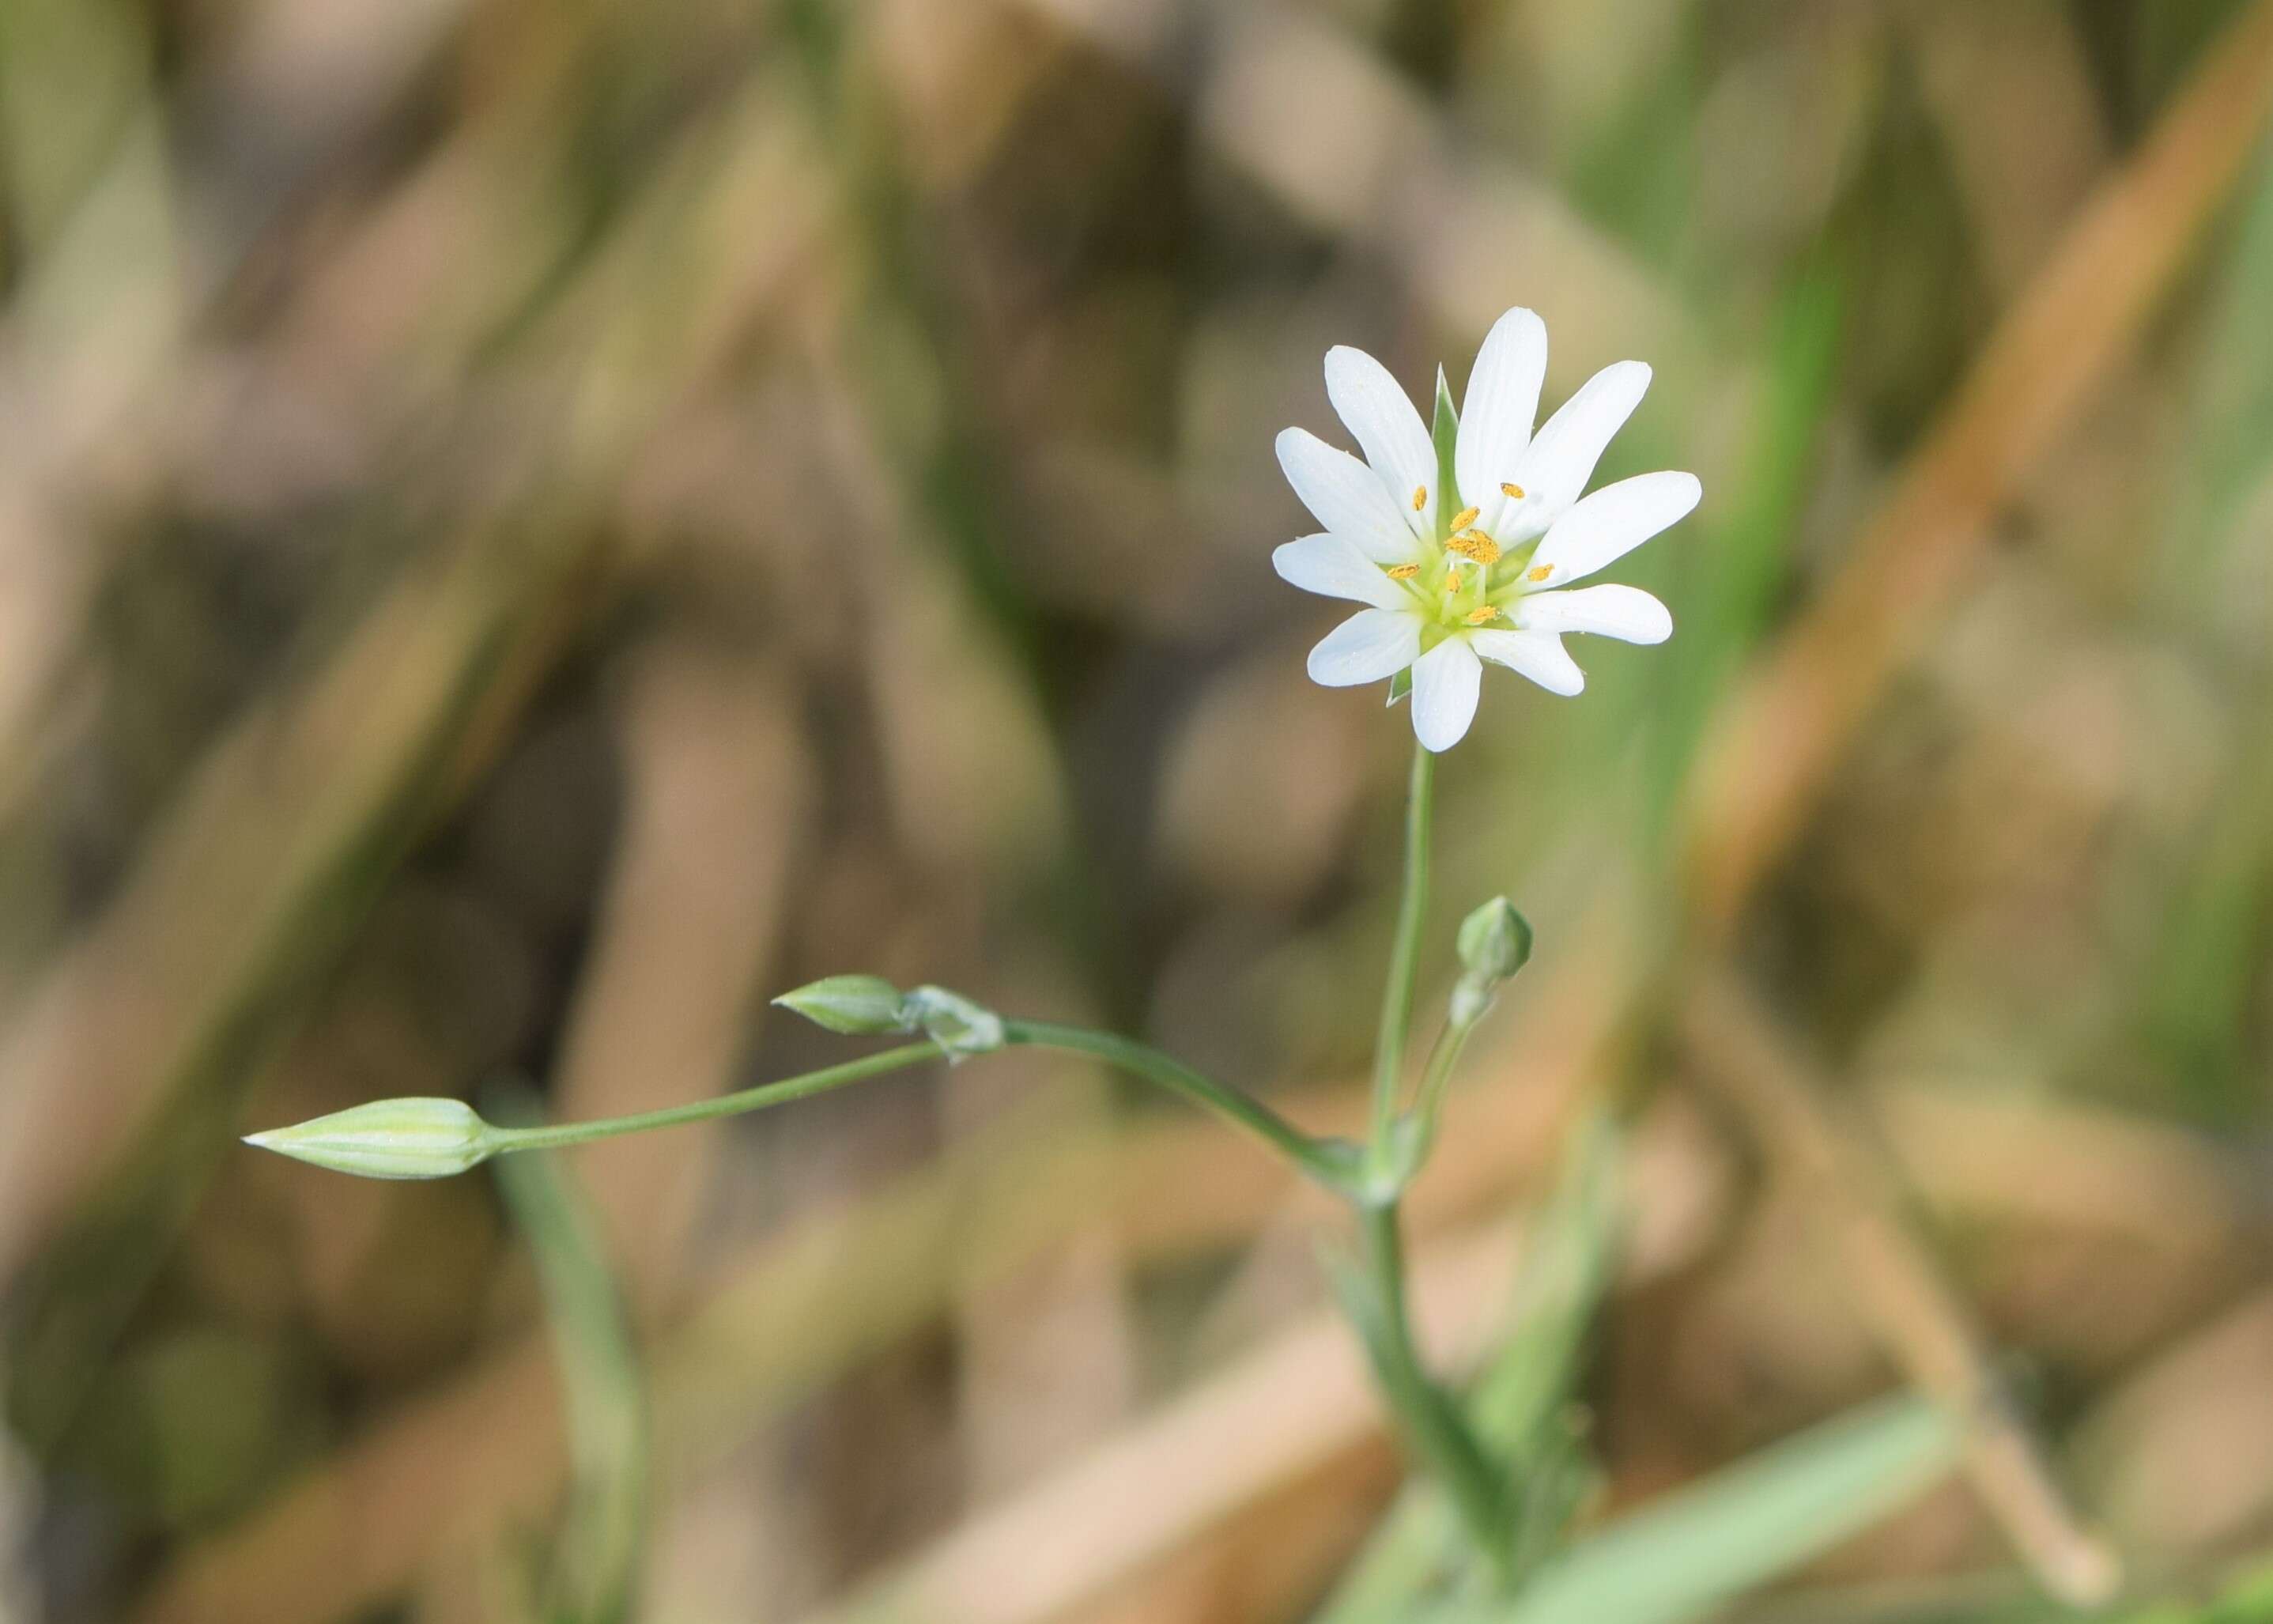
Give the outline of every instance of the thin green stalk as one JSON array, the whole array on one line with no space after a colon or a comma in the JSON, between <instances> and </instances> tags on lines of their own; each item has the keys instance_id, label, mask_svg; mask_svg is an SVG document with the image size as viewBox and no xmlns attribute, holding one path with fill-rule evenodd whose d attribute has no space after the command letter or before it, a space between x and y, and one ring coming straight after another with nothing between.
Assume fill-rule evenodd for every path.
<instances>
[{"instance_id":1,"label":"thin green stalk","mask_svg":"<svg viewBox=\"0 0 2273 1624\"><path fill-rule=\"evenodd\" d=\"M1437 1130L1443 1102L1468 1039L1489 1007L1487 1004L1470 1019L1448 1019L1430 1049L1410 1116L1409 1144L1405 1152L1410 1162L1401 1168L1400 1183L1408 1178L1429 1156Z\"/></svg>"},{"instance_id":2,"label":"thin green stalk","mask_svg":"<svg viewBox=\"0 0 2273 1624\"><path fill-rule=\"evenodd\" d=\"M1005 1042L1085 1054L1158 1084L1251 1132L1284 1154L1307 1175L1338 1193L1353 1194L1357 1177L1356 1158L1345 1142L1320 1139L1301 1131L1263 1102L1209 1077L1158 1050L1115 1034L1043 1022L1004 1020Z\"/></svg>"},{"instance_id":3,"label":"thin green stalk","mask_svg":"<svg viewBox=\"0 0 2273 1624\"><path fill-rule=\"evenodd\" d=\"M1392 1202L1361 1207L1365 1264L1382 1312L1377 1335L1369 1340L1384 1386L1410 1447L1441 1481L1497 1584L1504 1589L1510 1577L1509 1522L1501 1480L1451 1395L1427 1372L1413 1337L1406 1296L1403 1243L1398 1205Z\"/></svg>"},{"instance_id":4,"label":"thin green stalk","mask_svg":"<svg viewBox=\"0 0 2273 1624\"><path fill-rule=\"evenodd\" d=\"M636 1132L734 1116L807 1097L872 1077L940 1057L946 1051L938 1044L928 1041L904 1045L857 1060L769 1084L688 1103L628 1116L574 1123L517 1127L492 1125L490 1130L498 1153L573 1146Z\"/></svg>"},{"instance_id":5,"label":"thin green stalk","mask_svg":"<svg viewBox=\"0 0 2273 1624\"><path fill-rule=\"evenodd\" d=\"M1433 799L1434 756L1416 741L1409 783L1404 881L1381 1014L1375 1063L1371 1147L1377 1166L1386 1162L1395 1126L1400 1074L1409 1032L1418 963L1419 943L1427 907Z\"/></svg>"},{"instance_id":6,"label":"thin green stalk","mask_svg":"<svg viewBox=\"0 0 2273 1624\"><path fill-rule=\"evenodd\" d=\"M1347 1143L1309 1136L1264 1104L1149 1047L1114 1034L1044 1022L1005 1020L1004 1045L1042 1048L1088 1055L1155 1082L1246 1129L1289 1159L1301 1171L1338 1193L1350 1194L1359 1186L1359 1156ZM939 1042L923 1041L902 1046L845 1064L722 1096L630 1116L566 1124L490 1129L495 1153L559 1147L749 1112L809 1097L856 1081L940 1057L947 1052Z\"/></svg>"},{"instance_id":7,"label":"thin green stalk","mask_svg":"<svg viewBox=\"0 0 2273 1624\"><path fill-rule=\"evenodd\" d=\"M1398 1110L1400 1077L1410 1031L1421 934L1426 914L1433 814L1434 756L1416 743L1409 785L1404 885L1384 989L1376 1063L1367 1188L1352 1195L1363 1241L1365 1282L1355 1296L1346 1296L1372 1355L1383 1389L1413 1454L1440 1480L1497 1586L1510 1583L1508 1522L1502 1480L1450 1393L1428 1373L1414 1339L1407 1300L1399 1194L1420 1162L1418 1154L1400 1154ZM1473 1019L1438 1041L1422 1086L1422 1104L1437 1101Z\"/></svg>"}]
</instances>

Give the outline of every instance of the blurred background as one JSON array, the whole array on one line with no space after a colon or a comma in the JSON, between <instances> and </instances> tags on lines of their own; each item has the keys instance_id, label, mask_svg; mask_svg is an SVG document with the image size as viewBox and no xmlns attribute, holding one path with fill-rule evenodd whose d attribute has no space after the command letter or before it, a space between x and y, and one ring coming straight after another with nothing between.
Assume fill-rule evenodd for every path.
<instances>
[{"instance_id":1,"label":"blurred background","mask_svg":"<svg viewBox=\"0 0 2273 1624\"><path fill-rule=\"evenodd\" d=\"M1322 353L1360 343L1419 395L1518 303L1550 328L1548 403L1629 355L1657 380L1602 470L1697 470L1704 507L1612 573L1664 597L1680 629L1663 650L1577 641L1590 690L1565 703L1495 671L1475 733L1445 761L1425 1011L1442 996L1458 913L1504 890L1537 925L1539 951L1474 1055L1413 1215L1424 1322L1448 1367L1493 1345L1526 1224L1585 1111L1621 1124L1616 1265L1568 1397L1596 1474L1583 1530L1879 1395L1921 1389L1962 1421L1967 1441L1899 1504L1739 1607L1747 1619L2012 1620L2104 1590L2112 1553L2154 1619L2263 1617L2229 1589L2273 1534L2273 7L2230 0L5 0L0 6L0 1619L186 1624L535 1619L563 1566L607 1565L638 1620L1260 1620L1302 1617L1363 1544L1400 1476L1314 1257L1338 1216L1218 1124L1065 1059L1024 1053L528 1165L531 1183L365 1184L242 1149L235 1136L371 1099L528 1079L553 1116L598 1116L706 1096L860 1052L765 1007L784 987L855 968L1144 1034L1329 1130L1355 1122L1396 880L1408 724L1370 695L1309 686L1302 656L1338 611L1275 580L1269 549L1308 527L1271 453L1289 422L1328 434Z\"/></svg>"}]
</instances>

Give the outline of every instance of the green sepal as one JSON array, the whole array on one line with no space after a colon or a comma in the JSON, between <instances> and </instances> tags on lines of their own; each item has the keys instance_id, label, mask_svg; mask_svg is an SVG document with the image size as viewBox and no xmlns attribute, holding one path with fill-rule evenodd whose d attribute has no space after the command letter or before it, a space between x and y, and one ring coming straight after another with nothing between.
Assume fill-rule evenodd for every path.
<instances>
[{"instance_id":1,"label":"green sepal","mask_svg":"<svg viewBox=\"0 0 2273 1624\"><path fill-rule=\"evenodd\" d=\"M1437 370L1432 436L1437 465L1438 493L1437 530L1440 542L1450 536L1450 520L1460 507L1455 466L1458 417L1442 365Z\"/></svg>"},{"instance_id":2,"label":"green sepal","mask_svg":"<svg viewBox=\"0 0 2273 1624\"><path fill-rule=\"evenodd\" d=\"M494 1130L464 1102L454 1098L406 1097L373 1101L289 1126L244 1136L243 1142L334 1171L381 1179L424 1179L461 1174L487 1159L499 1146Z\"/></svg>"},{"instance_id":3,"label":"green sepal","mask_svg":"<svg viewBox=\"0 0 2273 1624\"><path fill-rule=\"evenodd\" d=\"M1511 978L1529 960L1534 938L1531 925L1504 896L1494 898L1474 909L1465 918L1457 934L1457 949L1463 968L1471 973L1497 981Z\"/></svg>"},{"instance_id":4,"label":"green sepal","mask_svg":"<svg viewBox=\"0 0 2273 1624\"><path fill-rule=\"evenodd\" d=\"M1390 680L1386 706L1392 707L1399 701L1409 695L1412 683L1410 666L1395 673Z\"/></svg>"},{"instance_id":5,"label":"green sepal","mask_svg":"<svg viewBox=\"0 0 2273 1624\"><path fill-rule=\"evenodd\" d=\"M830 1031L845 1035L869 1035L912 1031L916 1023L904 1006L904 995L892 983L873 975L855 974L827 977L777 996L771 1001Z\"/></svg>"}]
</instances>

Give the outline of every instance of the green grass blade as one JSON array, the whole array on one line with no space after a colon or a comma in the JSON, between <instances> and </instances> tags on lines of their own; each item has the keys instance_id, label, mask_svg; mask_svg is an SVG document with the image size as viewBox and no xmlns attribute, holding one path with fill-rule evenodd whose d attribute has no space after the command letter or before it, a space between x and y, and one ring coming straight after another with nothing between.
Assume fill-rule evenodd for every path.
<instances>
[{"instance_id":1,"label":"green grass blade","mask_svg":"<svg viewBox=\"0 0 2273 1624\"><path fill-rule=\"evenodd\" d=\"M1517 1284L1512 1318L1515 1331L1477 1383L1474 1402L1476 1423L1485 1440L1520 1464L1565 1407L1577 1378L1584 1341L1611 1281L1617 1242L1623 1135L1611 1117L1599 1114L1580 1123L1572 1136L1557 1188L1541 1216Z\"/></svg>"},{"instance_id":2,"label":"green grass blade","mask_svg":"<svg viewBox=\"0 0 2273 1624\"><path fill-rule=\"evenodd\" d=\"M1839 386L1840 334L1847 303L1844 283L1833 267L1818 265L1798 277L1778 297L1759 360L1761 387L1737 467L1741 476L1726 490L1707 490L1698 533L1642 561L1647 571L1665 572L1654 583L1645 572L1636 578L1662 589L1677 617L1674 658L1657 673L1654 699L1660 720L1651 733L1651 823L1656 838L1669 837L1699 741L1725 686L1761 642L1792 574L1805 500L1816 477L1819 442Z\"/></svg>"},{"instance_id":3,"label":"green grass blade","mask_svg":"<svg viewBox=\"0 0 2273 1624\"><path fill-rule=\"evenodd\" d=\"M644 1390L626 1314L608 1269L596 1227L558 1154L538 1152L499 1158L494 1164L511 1214L530 1245L545 1299L561 1376L572 1463L571 1491L539 1589L543 1616L553 1624L621 1624L629 1618L644 1538L649 1469L649 1420ZM523 1096L491 1096L493 1119L519 1124L534 1120L534 1106Z\"/></svg>"},{"instance_id":4,"label":"green grass blade","mask_svg":"<svg viewBox=\"0 0 2273 1624\"><path fill-rule=\"evenodd\" d=\"M1906 1396L1866 1406L1768 1448L1612 1524L1572 1547L1513 1604L1495 1613L1472 1615L1514 1624L1677 1624L1704 1616L1726 1601L1822 1553L1915 1498L1948 1470L1960 1451L1957 1428L1923 1398Z\"/></svg>"}]
</instances>

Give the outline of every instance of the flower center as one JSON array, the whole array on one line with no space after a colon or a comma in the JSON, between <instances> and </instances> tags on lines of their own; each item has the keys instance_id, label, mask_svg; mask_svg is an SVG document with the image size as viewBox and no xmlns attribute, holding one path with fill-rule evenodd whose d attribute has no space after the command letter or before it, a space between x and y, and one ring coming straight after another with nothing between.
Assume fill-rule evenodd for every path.
<instances>
[{"instance_id":1,"label":"flower center","mask_svg":"<svg viewBox=\"0 0 2273 1624\"><path fill-rule=\"evenodd\" d=\"M1482 508L1466 504L1443 519L1438 540L1423 559L1387 567L1384 574L1410 590L1436 629L1427 635L1432 640L1510 619L1512 602L1549 579L1552 568L1531 564L1538 541L1504 544L1480 525ZM1510 483L1498 487L1510 500L1523 500L1523 488ZM1426 486L1416 491L1416 509L1426 502Z\"/></svg>"}]
</instances>

